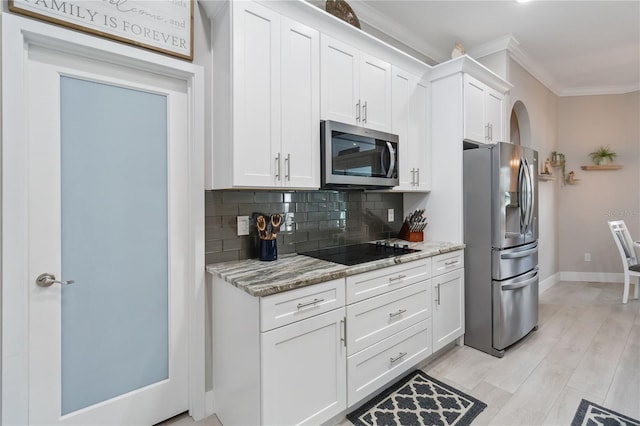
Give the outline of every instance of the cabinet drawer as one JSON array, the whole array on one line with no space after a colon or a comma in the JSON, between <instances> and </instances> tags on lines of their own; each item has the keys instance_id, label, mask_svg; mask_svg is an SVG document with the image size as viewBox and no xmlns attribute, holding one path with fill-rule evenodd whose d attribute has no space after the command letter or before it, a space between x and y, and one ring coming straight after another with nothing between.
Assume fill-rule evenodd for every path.
<instances>
[{"instance_id":1,"label":"cabinet drawer","mask_svg":"<svg viewBox=\"0 0 640 426\"><path fill-rule=\"evenodd\" d=\"M416 261L351 276L346 278L347 294L347 303L350 304L372 297L430 278L430 274L431 264L428 258Z\"/></svg>"},{"instance_id":2,"label":"cabinet drawer","mask_svg":"<svg viewBox=\"0 0 640 426\"><path fill-rule=\"evenodd\" d=\"M344 279L339 279L313 285L261 298L260 302L261 308L261 331L265 331L317 315L344 306L345 302L345 286Z\"/></svg>"},{"instance_id":3,"label":"cabinet drawer","mask_svg":"<svg viewBox=\"0 0 640 426\"><path fill-rule=\"evenodd\" d=\"M347 399L349 408L373 392L387 384L427 357L432 353L432 344L431 319L428 318L358 353L347 358Z\"/></svg>"},{"instance_id":4,"label":"cabinet drawer","mask_svg":"<svg viewBox=\"0 0 640 426\"><path fill-rule=\"evenodd\" d=\"M459 269L464 266L464 252L461 250L451 252L442 254L432 257L432 276L437 276L447 272Z\"/></svg>"},{"instance_id":5,"label":"cabinet drawer","mask_svg":"<svg viewBox=\"0 0 640 426\"><path fill-rule=\"evenodd\" d=\"M396 333L431 316L431 280L425 280L415 284L408 286L347 306L347 355L351 355Z\"/></svg>"}]
</instances>

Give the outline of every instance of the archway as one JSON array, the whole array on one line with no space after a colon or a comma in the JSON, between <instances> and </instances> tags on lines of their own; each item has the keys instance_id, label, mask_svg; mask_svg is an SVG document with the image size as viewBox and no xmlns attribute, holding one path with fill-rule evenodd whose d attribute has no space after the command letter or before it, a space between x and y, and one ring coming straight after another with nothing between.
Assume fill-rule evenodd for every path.
<instances>
[{"instance_id":1,"label":"archway","mask_svg":"<svg viewBox=\"0 0 640 426\"><path fill-rule=\"evenodd\" d=\"M531 147L532 143L531 138L531 129L529 115L526 107L522 101L519 100L514 103L511 113L510 120L510 139L513 144Z\"/></svg>"}]
</instances>

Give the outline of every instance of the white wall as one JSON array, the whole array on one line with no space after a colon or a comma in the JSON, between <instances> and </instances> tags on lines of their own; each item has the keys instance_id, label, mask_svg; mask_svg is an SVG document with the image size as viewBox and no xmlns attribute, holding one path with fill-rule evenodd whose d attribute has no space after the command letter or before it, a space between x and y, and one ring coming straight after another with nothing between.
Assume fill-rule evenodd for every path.
<instances>
[{"instance_id":1,"label":"white wall","mask_svg":"<svg viewBox=\"0 0 640 426\"><path fill-rule=\"evenodd\" d=\"M640 177L640 91L627 94L558 98L558 149L565 154L567 163L566 171L574 170L580 181L577 185L566 186L560 190L559 204L560 222L560 242L559 261L561 271L582 273L583 279L597 279L597 273L622 273L622 263L606 222L610 220L624 219L634 240L640 239L640 192L637 187ZM579 166L592 164L588 154L603 145L607 145L618 154L614 162L625 166L621 171L582 171ZM592 253L592 262L584 262L584 253Z\"/></svg>"},{"instance_id":2,"label":"white wall","mask_svg":"<svg viewBox=\"0 0 640 426\"><path fill-rule=\"evenodd\" d=\"M537 150L539 154L539 160L542 164L558 146L556 135L558 102L558 98L554 94L516 62L511 60L508 66L509 74L507 80L514 85L510 93L509 113L516 101L521 101L525 106L529 115L530 131L530 136L525 135L521 127L521 144ZM541 282L551 277L559 271L558 255L559 251L558 236L560 227L558 213L558 194L560 190L560 180L545 182L539 182L539 256L540 278Z\"/></svg>"}]
</instances>

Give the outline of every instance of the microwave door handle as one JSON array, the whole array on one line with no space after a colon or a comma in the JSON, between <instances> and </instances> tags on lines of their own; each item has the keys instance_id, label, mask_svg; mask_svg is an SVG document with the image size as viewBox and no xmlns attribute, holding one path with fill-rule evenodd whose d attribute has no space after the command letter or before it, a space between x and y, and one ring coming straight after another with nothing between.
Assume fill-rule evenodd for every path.
<instances>
[{"instance_id":1,"label":"microwave door handle","mask_svg":"<svg viewBox=\"0 0 640 426\"><path fill-rule=\"evenodd\" d=\"M395 170L396 164L396 153L391 142L387 141L386 143L387 149L389 153L389 167L387 171L386 176L388 178L392 177Z\"/></svg>"}]
</instances>

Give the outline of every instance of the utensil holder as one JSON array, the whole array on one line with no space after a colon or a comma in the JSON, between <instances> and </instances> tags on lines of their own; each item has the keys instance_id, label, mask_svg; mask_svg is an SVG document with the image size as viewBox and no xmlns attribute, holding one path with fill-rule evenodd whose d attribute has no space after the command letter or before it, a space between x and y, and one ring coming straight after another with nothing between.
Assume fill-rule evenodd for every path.
<instances>
[{"instance_id":1,"label":"utensil holder","mask_svg":"<svg viewBox=\"0 0 640 426\"><path fill-rule=\"evenodd\" d=\"M259 256L261 261L272 261L277 260L277 239L269 240L261 239L259 245Z\"/></svg>"},{"instance_id":2,"label":"utensil holder","mask_svg":"<svg viewBox=\"0 0 640 426\"><path fill-rule=\"evenodd\" d=\"M398 236L398 238L411 242L422 242L424 238L422 231L418 232L411 232L407 223L408 222L404 222Z\"/></svg>"}]
</instances>

